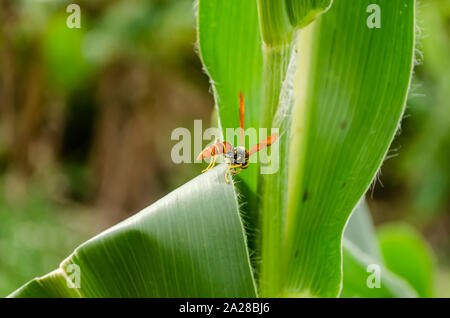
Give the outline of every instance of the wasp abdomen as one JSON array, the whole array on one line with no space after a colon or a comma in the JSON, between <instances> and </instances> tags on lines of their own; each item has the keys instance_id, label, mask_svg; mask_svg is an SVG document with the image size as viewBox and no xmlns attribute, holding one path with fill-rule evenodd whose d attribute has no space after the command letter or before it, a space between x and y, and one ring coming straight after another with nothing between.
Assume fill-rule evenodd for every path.
<instances>
[{"instance_id":1,"label":"wasp abdomen","mask_svg":"<svg viewBox=\"0 0 450 318\"><path fill-rule=\"evenodd\" d=\"M196 160L199 160L221 154L225 154L226 153L232 149L232 145L225 141L223 142L218 142L205 148L199 155Z\"/></svg>"}]
</instances>

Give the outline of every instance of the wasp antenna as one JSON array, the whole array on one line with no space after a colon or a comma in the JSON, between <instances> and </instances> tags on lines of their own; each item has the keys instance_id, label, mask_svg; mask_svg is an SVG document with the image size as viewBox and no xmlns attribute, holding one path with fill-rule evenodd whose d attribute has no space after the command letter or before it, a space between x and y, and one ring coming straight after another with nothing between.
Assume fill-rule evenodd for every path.
<instances>
[{"instance_id":1,"label":"wasp antenna","mask_svg":"<svg viewBox=\"0 0 450 318\"><path fill-rule=\"evenodd\" d=\"M241 91L239 91L239 101L240 107L239 111L240 121L240 132L241 142L241 146L244 146L244 126L245 110L245 106L244 97Z\"/></svg>"}]
</instances>

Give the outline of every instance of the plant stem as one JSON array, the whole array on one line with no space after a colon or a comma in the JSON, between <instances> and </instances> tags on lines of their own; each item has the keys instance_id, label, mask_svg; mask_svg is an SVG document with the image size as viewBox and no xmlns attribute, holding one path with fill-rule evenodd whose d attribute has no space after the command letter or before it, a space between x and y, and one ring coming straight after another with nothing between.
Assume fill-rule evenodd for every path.
<instances>
[{"instance_id":1,"label":"plant stem","mask_svg":"<svg viewBox=\"0 0 450 318\"><path fill-rule=\"evenodd\" d=\"M262 235L260 239L261 249L260 286L260 295L264 297L275 297L280 295L282 288L282 269L284 230L287 178L287 164L286 166L290 119L290 114L280 114L275 122L275 115L287 105L280 105L280 95L282 91L283 84L286 80L292 48L290 40L278 47L264 47L264 91L262 121L262 128L280 128L280 137L277 145L272 147L271 165L278 166L278 171L272 174L261 174L258 185L258 192L261 196L261 231ZM273 154L278 148L278 154ZM287 110L291 109L288 104Z\"/></svg>"}]
</instances>

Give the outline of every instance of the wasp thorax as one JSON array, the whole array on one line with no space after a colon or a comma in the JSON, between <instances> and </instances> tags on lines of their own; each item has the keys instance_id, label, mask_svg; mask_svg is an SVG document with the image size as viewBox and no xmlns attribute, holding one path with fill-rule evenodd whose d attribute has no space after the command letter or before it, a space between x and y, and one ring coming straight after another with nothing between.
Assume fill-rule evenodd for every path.
<instances>
[{"instance_id":1,"label":"wasp thorax","mask_svg":"<svg viewBox=\"0 0 450 318\"><path fill-rule=\"evenodd\" d=\"M249 153L248 152L244 147L240 146L234 148L230 151L225 154L226 157L234 164L240 164L244 165L248 164L249 157Z\"/></svg>"}]
</instances>

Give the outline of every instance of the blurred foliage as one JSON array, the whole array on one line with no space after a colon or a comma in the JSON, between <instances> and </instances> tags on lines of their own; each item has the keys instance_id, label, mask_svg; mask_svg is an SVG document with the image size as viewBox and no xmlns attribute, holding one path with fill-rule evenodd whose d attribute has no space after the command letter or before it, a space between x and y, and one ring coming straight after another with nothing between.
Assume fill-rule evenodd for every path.
<instances>
[{"instance_id":1,"label":"blurred foliage","mask_svg":"<svg viewBox=\"0 0 450 318\"><path fill-rule=\"evenodd\" d=\"M419 40L419 57L423 63L416 68L416 76L407 111L409 117L404 120L402 136L396 142L402 147L398 152L404 157L396 161L398 171L395 175L396 179L405 183L409 192L406 199L411 202L411 211L417 218L424 219L431 218L436 214L448 212L450 187L450 109L449 105L450 93L450 59L448 54L450 50L450 1L435 1L422 4L419 8L419 24L421 28Z\"/></svg>"},{"instance_id":2,"label":"blurred foliage","mask_svg":"<svg viewBox=\"0 0 450 318\"><path fill-rule=\"evenodd\" d=\"M437 254L439 263L436 283L439 295L449 297L450 293L449 266L450 268L450 247L448 243L450 235L450 72L450 0L435 0L431 1L420 1L418 7L418 24L417 63L406 110L401 129L392 146L379 178L381 185L375 187L371 207L377 224L392 220L407 221L415 226L425 234ZM423 294L429 294L429 285Z\"/></svg>"},{"instance_id":3,"label":"blurred foliage","mask_svg":"<svg viewBox=\"0 0 450 318\"><path fill-rule=\"evenodd\" d=\"M36 184L29 184L26 189L21 189L21 182L7 178L7 182L1 180L0 184L0 297L6 296L20 284L27 282L31 275L41 275L58 266L62 259L78 245L90 237L95 229L92 223L92 216L83 208L72 206L59 206L49 201L46 192ZM9 187L9 192L5 191L5 187Z\"/></svg>"},{"instance_id":4,"label":"blurred foliage","mask_svg":"<svg viewBox=\"0 0 450 318\"><path fill-rule=\"evenodd\" d=\"M43 275L55 267L77 245L93 234L148 205L202 170L201 165L174 165L170 159L170 150L175 142L170 140L171 131L178 126L192 129L194 119L210 120L213 102L208 90L210 85L195 51L195 20L193 0L120 0L76 1L82 9L82 29L68 29L65 23L67 6L71 1L0 0L0 296L6 295L33 276ZM380 179L384 186L376 186L369 204L377 224L397 220L410 223L426 236L437 256L438 269L435 296L450 296L450 106L450 0L421 1L418 11L420 35L417 57L420 62L417 67L401 132L395 140L390 153L395 159L385 161ZM395 272L395 264L387 264L388 268ZM423 295L430 295L427 286Z\"/></svg>"},{"instance_id":5,"label":"blurred foliage","mask_svg":"<svg viewBox=\"0 0 450 318\"><path fill-rule=\"evenodd\" d=\"M69 29L66 25L65 16L61 15L56 15L51 18L47 29L43 35L42 42L42 52L48 76L49 84L53 87L58 88L68 92L72 91L84 82L90 69L88 64L82 53L82 44L84 36L84 29Z\"/></svg>"},{"instance_id":6,"label":"blurred foliage","mask_svg":"<svg viewBox=\"0 0 450 318\"><path fill-rule=\"evenodd\" d=\"M5 295L32 276L43 275L58 264L74 247L90 236L143 208L200 171L201 166L189 167L173 164L170 159L171 131L177 127L192 128L194 118L209 122L212 99L208 92L208 83L195 52L195 22L193 2L184 0L114 1L77 1L81 8L81 29L69 29L66 25L66 7L71 1L0 0L0 131L0 245L0 296ZM14 188L25 189L15 196Z\"/></svg>"}]
</instances>

